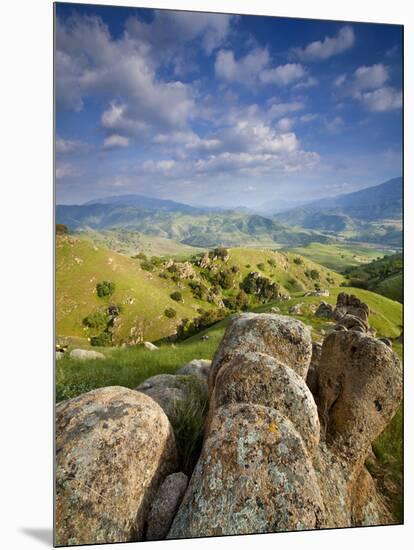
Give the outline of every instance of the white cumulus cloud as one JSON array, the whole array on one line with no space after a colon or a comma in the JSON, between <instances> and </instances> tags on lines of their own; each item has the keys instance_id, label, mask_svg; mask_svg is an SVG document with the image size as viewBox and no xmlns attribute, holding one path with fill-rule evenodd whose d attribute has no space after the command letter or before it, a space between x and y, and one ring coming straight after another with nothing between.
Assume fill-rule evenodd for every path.
<instances>
[{"instance_id":1,"label":"white cumulus cloud","mask_svg":"<svg viewBox=\"0 0 414 550\"><path fill-rule=\"evenodd\" d=\"M313 61L324 60L341 53L351 48L354 44L355 38L353 29L349 26L343 26L338 32L336 36L332 37L326 37L322 40L312 42L303 48L294 48L293 51L301 60L309 62Z\"/></svg>"},{"instance_id":2,"label":"white cumulus cloud","mask_svg":"<svg viewBox=\"0 0 414 550\"><path fill-rule=\"evenodd\" d=\"M119 148L124 148L129 146L129 138L118 134L113 134L104 139L104 148L106 149Z\"/></svg>"}]
</instances>

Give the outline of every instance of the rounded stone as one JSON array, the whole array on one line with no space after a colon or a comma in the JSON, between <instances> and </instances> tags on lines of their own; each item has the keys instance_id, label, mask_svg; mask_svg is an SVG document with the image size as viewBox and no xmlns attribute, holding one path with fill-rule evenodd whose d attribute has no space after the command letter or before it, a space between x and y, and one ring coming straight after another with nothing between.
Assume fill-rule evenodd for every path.
<instances>
[{"instance_id":1,"label":"rounded stone","mask_svg":"<svg viewBox=\"0 0 414 550\"><path fill-rule=\"evenodd\" d=\"M56 408L56 544L60 546L122 542L142 539L144 526L150 504L162 480L177 468L176 446L173 431L166 415L154 400L136 391L120 387L107 387L92 391L75 398L59 403Z\"/></svg>"},{"instance_id":2,"label":"rounded stone","mask_svg":"<svg viewBox=\"0 0 414 550\"><path fill-rule=\"evenodd\" d=\"M230 322L223 339L214 357L209 374L209 392L213 389L217 374L221 367L235 356L250 352L260 352L271 356L292 368L301 378L306 378L307 371L311 360L312 350L311 330L300 321L287 316L272 314L265 314L245 313L237 316Z\"/></svg>"}]
</instances>

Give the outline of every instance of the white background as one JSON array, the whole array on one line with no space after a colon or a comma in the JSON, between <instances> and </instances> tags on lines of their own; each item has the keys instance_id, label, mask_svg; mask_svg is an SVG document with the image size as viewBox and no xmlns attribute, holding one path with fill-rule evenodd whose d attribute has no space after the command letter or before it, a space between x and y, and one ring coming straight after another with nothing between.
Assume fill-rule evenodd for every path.
<instances>
[{"instance_id":1,"label":"white background","mask_svg":"<svg viewBox=\"0 0 414 550\"><path fill-rule=\"evenodd\" d=\"M52 48L53 8L50 0L9 0L2 3L0 14L0 95L1 186L0 197L0 393L0 455L1 459L0 498L0 545L7 550L52 547L52 483L53 331L53 276L52 105ZM350 0L290 0L285 3L256 0L229 0L109 1L101 0L101 4L130 5L313 18L397 23L405 25L405 254L406 265L405 328L406 341L405 374L406 434L413 434L413 391L412 300L413 263L411 259L413 226L413 156L414 135L408 122L413 121L414 17L408 1ZM146 543L139 547L157 550L205 548L212 546L218 550L248 548L259 545L264 548L332 548L404 548L414 539L414 482L413 437L406 437L405 506L405 526L371 528L316 532ZM104 548L133 548L125 545L108 545Z\"/></svg>"}]
</instances>

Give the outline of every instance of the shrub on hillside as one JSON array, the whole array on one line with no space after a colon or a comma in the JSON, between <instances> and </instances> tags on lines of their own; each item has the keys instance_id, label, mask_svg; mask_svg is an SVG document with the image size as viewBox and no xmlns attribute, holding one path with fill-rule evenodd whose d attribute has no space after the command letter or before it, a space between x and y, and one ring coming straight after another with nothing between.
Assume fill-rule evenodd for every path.
<instances>
[{"instance_id":1,"label":"shrub on hillside","mask_svg":"<svg viewBox=\"0 0 414 550\"><path fill-rule=\"evenodd\" d=\"M160 266L163 262L163 259L157 256L152 256L150 262L151 260L152 265L156 267Z\"/></svg>"},{"instance_id":2,"label":"shrub on hillside","mask_svg":"<svg viewBox=\"0 0 414 550\"><path fill-rule=\"evenodd\" d=\"M229 253L227 249L223 247L218 247L214 249L212 253L212 257L221 260L225 261L229 257Z\"/></svg>"},{"instance_id":3,"label":"shrub on hillside","mask_svg":"<svg viewBox=\"0 0 414 550\"><path fill-rule=\"evenodd\" d=\"M110 281L102 281L96 285L96 290L98 297L105 297L110 296L114 293L115 289L115 283L114 283Z\"/></svg>"},{"instance_id":4,"label":"shrub on hillside","mask_svg":"<svg viewBox=\"0 0 414 550\"><path fill-rule=\"evenodd\" d=\"M297 265L303 265L303 259L299 257L295 257L293 260L293 262Z\"/></svg>"},{"instance_id":5,"label":"shrub on hillside","mask_svg":"<svg viewBox=\"0 0 414 550\"><path fill-rule=\"evenodd\" d=\"M112 343L112 337L110 333L105 331L96 336L92 336L90 340L90 344L93 346L97 346L102 347L110 346Z\"/></svg>"},{"instance_id":6,"label":"shrub on hillside","mask_svg":"<svg viewBox=\"0 0 414 550\"><path fill-rule=\"evenodd\" d=\"M150 272L154 270L154 265L149 261L142 261L140 264L141 268L146 271Z\"/></svg>"},{"instance_id":7,"label":"shrub on hillside","mask_svg":"<svg viewBox=\"0 0 414 550\"><path fill-rule=\"evenodd\" d=\"M241 284L241 289L245 291L247 294L251 294L255 296L258 300L264 303L273 300L277 299L280 295L280 286L267 278L262 276L256 272L251 272L246 276L244 280Z\"/></svg>"},{"instance_id":8,"label":"shrub on hillside","mask_svg":"<svg viewBox=\"0 0 414 550\"><path fill-rule=\"evenodd\" d=\"M233 281L232 274L230 270L225 269L218 272L214 278L214 282L219 285L222 289L229 289L233 287Z\"/></svg>"},{"instance_id":9,"label":"shrub on hillside","mask_svg":"<svg viewBox=\"0 0 414 550\"><path fill-rule=\"evenodd\" d=\"M176 310L173 308L166 308L164 312L165 316L168 318L175 318L177 314Z\"/></svg>"},{"instance_id":10,"label":"shrub on hillside","mask_svg":"<svg viewBox=\"0 0 414 550\"><path fill-rule=\"evenodd\" d=\"M261 262L257 264L257 268L262 271L266 270L265 269L265 264L262 262Z\"/></svg>"},{"instance_id":11,"label":"shrub on hillside","mask_svg":"<svg viewBox=\"0 0 414 550\"><path fill-rule=\"evenodd\" d=\"M175 301L179 302L183 302L183 298L181 293L178 291L174 291L174 292L170 294L170 298Z\"/></svg>"},{"instance_id":12,"label":"shrub on hillside","mask_svg":"<svg viewBox=\"0 0 414 550\"><path fill-rule=\"evenodd\" d=\"M192 291L193 296L197 299L202 300L206 300L208 292L208 288L202 283L200 283L195 281L191 281L190 280L189 285Z\"/></svg>"},{"instance_id":13,"label":"shrub on hillside","mask_svg":"<svg viewBox=\"0 0 414 550\"><path fill-rule=\"evenodd\" d=\"M108 321L108 316L106 312L102 311L96 311L86 316L83 320L83 325L89 328L102 329L106 328Z\"/></svg>"},{"instance_id":14,"label":"shrub on hillside","mask_svg":"<svg viewBox=\"0 0 414 550\"><path fill-rule=\"evenodd\" d=\"M305 272L305 276L313 280L319 280L320 276L319 272L317 270L313 269L311 270L306 270Z\"/></svg>"},{"instance_id":15,"label":"shrub on hillside","mask_svg":"<svg viewBox=\"0 0 414 550\"><path fill-rule=\"evenodd\" d=\"M146 261L147 259L147 257L145 253L141 252L137 254L133 256L132 255L132 259L138 259Z\"/></svg>"},{"instance_id":16,"label":"shrub on hillside","mask_svg":"<svg viewBox=\"0 0 414 550\"><path fill-rule=\"evenodd\" d=\"M275 259L271 258L267 260L268 264L272 267L276 267L277 263L276 263Z\"/></svg>"},{"instance_id":17,"label":"shrub on hillside","mask_svg":"<svg viewBox=\"0 0 414 550\"><path fill-rule=\"evenodd\" d=\"M234 295L224 298L223 302L227 308L233 311L247 310L249 306L249 298L247 294L242 290L236 295Z\"/></svg>"}]
</instances>

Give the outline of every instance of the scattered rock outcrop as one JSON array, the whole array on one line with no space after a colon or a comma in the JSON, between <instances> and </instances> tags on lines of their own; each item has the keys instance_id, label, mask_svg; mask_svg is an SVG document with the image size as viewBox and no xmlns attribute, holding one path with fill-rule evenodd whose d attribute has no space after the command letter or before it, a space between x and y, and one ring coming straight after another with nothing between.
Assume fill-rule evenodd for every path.
<instances>
[{"instance_id":1,"label":"scattered rock outcrop","mask_svg":"<svg viewBox=\"0 0 414 550\"><path fill-rule=\"evenodd\" d=\"M142 343L146 349L150 351L155 351L159 349L157 346L150 342L146 341Z\"/></svg>"},{"instance_id":2,"label":"scattered rock outcrop","mask_svg":"<svg viewBox=\"0 0 414 550\"><path fill-rule=\"evenodd\" d=\"M328 289L320 289L322 290L318 290L310 291L306 292L305 295L306 297L310 296L321 297L329 297L330 294Z\"/></svg>"},{"instance_id":3,"label":"scattered rock outcrop","mask_svg":"<svg viewBox=\"0 0 414 550\"><path fill-rule=\"evenodd\" d=\"M367 306L355 297L340 293L335 309L324 302L320 304L338 323L322 342L312 342L310 329L297 319L277 314L244 313L232 317L213 361L194 360L180 368L175 375L156 375L133 390L117 387L96 390L59 404L57 410L57 544L62 545L198 537L384 524L393 523L393 518L376 483L365 466L373 442L392 419L402 399L402 367L388 339L376 339L369 331ZM210 395L202 449L190 481L178 469L177 449L171 423L177 404L188 399L196 384Z\"/></svg>"},{"instance_id":4,"label":"scattered rock outcrop","mask_svg":"<svg viewBox=\"0 0 414 550\"><path fill-rule=\"evenodd\" d=\"M323 502L311 458L318 448L320 430L316 405L304 380L311 360L312 344L309 329L299 321L278 315L248 313L236 317L229 326L213 361L209 377L211 397L204 446L183 501L171 527L168 537L175 538L302 529L310 529L320 526L323 515Z\"/></svg>"},{"instance_id":5,"label":"scattered rock outcrop","mask_svg":"<svg viewBox=\"0 0 414 550\"><path fill-rule=\"evenodd\" d=\"M320 305L318 307L315 312L315 316L318 317L322 318L333 319L334 317L334 309L332 305L324 301L321 301Z\"/></svg>"},{"instance_id":6,"label":"scattered rock outcrop","mask_svg":"<svg viewBox=\"0 0 414 550\"><path fill-rule=\"evenodd\" d=\"M302 310L303 304L301 303L299 303L294 305L289 308L289 313L292 314L296 315L300 315L302 314Z\"/></svg>"},{"instance_id":7,"label":"scattered rock outcrop","mask_svg":"<svg viewBox=\"0 0 414 550\"><path fill-rule=\"evenodd\" d=\"M392 523L392 517L364 463L373 442L394 415L401 400L402 375L400 361L389 346L354 327L334 331L326 337L322 345L311 342L309 330L299 321L279 315L257 315L249 313L233 318L211 365L209 376L210 403L203 449L181 505L169 531L168 538L177 538L321 528ZM369 314L364 306L347 300L347 304L355 308L352 315L365 321ZM362 311L361 317L357 317L357 308Z\"/></svg>"},{"instance_id":8,"label":"scattered rock outcrop","mask_svg":"<svg viewBox=\"0 0 414 550\"><path fill-rule=\"evenodd\" d=\"M58 404L56 410L56 544L64 546L142 540L149 507L160 485L165 477L176 470L177 458L174 434L167 417L154 400L136 391L120 387L109 387L98 389Z\"/></svg>"},{"instance_id":9,"label":"scattered rock outcrop","mask_svg":"<svg viewBox=\"0 0 414 550\"><path fill-rule=\"evenodd\" d=\"M82 360L84 360L105 359L105 355L99 352L92 350L77 349L73 349L69 354L70 357L75 359Z\"/></svg>"}]
</instances>

